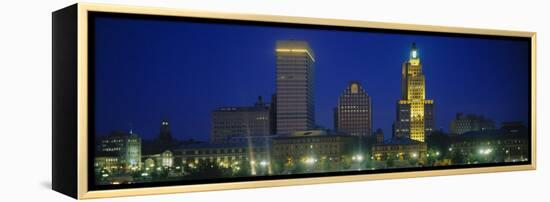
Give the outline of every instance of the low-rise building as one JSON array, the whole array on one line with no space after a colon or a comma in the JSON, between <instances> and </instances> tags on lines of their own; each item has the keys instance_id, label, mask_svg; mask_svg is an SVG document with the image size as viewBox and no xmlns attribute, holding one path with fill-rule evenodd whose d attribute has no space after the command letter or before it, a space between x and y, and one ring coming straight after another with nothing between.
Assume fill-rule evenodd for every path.
<instances>
[{"instance_id":1,"label":"low-rise building","mask_svg":"<svg viewBox=\"0 0 550 202\"><path fill-rule=\"evenodd\" d=\"M260 136L265 136L271 134L273 130L271 126L272 121L270 120L273 115L270 111L270 105L265 104L260 96L254 106L246 107L220 107L212 112L212 120L211 143L218 144L228 143L228 140L235 137Z\"/></svg>"},{"instance_id":2,"label":"low-rise building","mask_svg":"<svg viewBox=\"0 0 550 202\"><path fill-rule=\"evenodd\" d=\"M384 161L389 159L396 160L414 160L416 159L421 160L426 157L427 147L426 143L402 137L393 137L395 138L388 139L379 144L375 144L372 149L373 159L379 161Z\"/></svg>"},{"instance_id":3,"label":"low-rise building","mask_svg":"<svg viewBox=\"0 0 550 202\"><path fill-rule=\"evenodd\" d=\"M334 134L328 134L323 131L313 130L315 131L302 131L296 132L291 136L281 136L272 139L272 152L273 158L280 162L285 163L303 161L315 161L321 159L340 160L343 155L351 155L355 146L357 137L348 135Z\"/></svg>"},{"instance_id":4,"label":"low-rise building","mask_svg":"<svg viewBox=\"0 0 550 202\"><path fill-rule=\"evenodd\" d=\"M130 131L130 133L118 132L114 132L104 137L99 138L96 149L94 166L99 169L116 170L127 170L129 169L136 170L141 168L141 138L136 134Z\"/></svg>"},{"instance_id":5,"label":"low-rise building","mask_svg":"<svg viewBox=\"0 0 550 202\"><path fill-rule=\"evenodd\" d=\"M493 121L493 120L484 117L484 116L472 114L464 115L461 113L457 113L455 119L452 120L450 124L450 133L453 135L461 135L468 132L475 131L480 131L493 130L495 129L495 125Z\"/></svg>"},{"instance_id":6,"label":"low-rise building","mask_svg":"<svg viewBox=\"0 0 550 202\"><path fill-rule=\"evenodd\" d=\"M459 136L456 136L451 139L451 143L449 149L450 154L453 158L453 164L483 163L502 162L511 162L528 161L530 152L530 143L529 132L523 127L508 127L503 124L504 127L498 130L478 131L473 131L465 133Z\"/></svg>"}]
</instances>

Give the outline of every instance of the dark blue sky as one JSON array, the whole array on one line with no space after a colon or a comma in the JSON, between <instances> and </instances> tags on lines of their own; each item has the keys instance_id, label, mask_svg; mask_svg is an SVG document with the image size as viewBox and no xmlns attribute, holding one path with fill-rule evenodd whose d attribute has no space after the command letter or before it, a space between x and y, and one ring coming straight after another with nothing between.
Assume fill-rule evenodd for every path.
<instances>
[{"instance_id":1,"label":"dark blue sky","mask_svg":"<svg viewBox=\"0 0 550 202\"><path fill-rule=\"evenodd\" d=\"M372 97L373 126L384 130L386 137L390 136L392 123L395 118L395 103L400 97L400 78L402 63L407 59L412 41L416 42L426 78L427 98L435 101L436 126L447 131L451 120L457 112L476 113L492 118L497 122L519 120L527 123L529 108L529 42L509 39L461 38L446 36L378 33L272 27L253 25L210 24L179 21L128 19L97 16L95 23L95 124L96 134L104 134L114 130L127 130L131 128L147 140L157 136L162 117L170 120L173 136L178 138L207 140L210 133L210 111L221 106L240 106L251 105L260 95L267 99L275 92L275 41L285 39L306 40L316 54L316 79L315 83L316 119L319 125L332 128L332 108L336 106L338 97L350 80L358 80Z\"/></svg>"}]
</instances>

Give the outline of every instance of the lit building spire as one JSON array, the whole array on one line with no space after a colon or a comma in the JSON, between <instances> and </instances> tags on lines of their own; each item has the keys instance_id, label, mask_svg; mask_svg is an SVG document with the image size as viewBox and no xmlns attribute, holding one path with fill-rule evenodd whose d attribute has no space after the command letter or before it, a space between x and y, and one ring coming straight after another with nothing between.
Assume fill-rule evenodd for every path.
<instances>
[{"instance_id":1,"label":"lit building spire","mask_svg":"<svg viewBox=\"0 0 550 202\"><path fill-rule=\"evenodd\" d=\"M411 60L415 59L419 59L418 52L418 50L417 50L415 42L413 42L412 45L410 53L410 58Z\"/></svg>"},{"instance_id":2,"label":"lit building spire","mask_svg":"<svg viewBox=\"0 0 550 202\"><path fill-rule=\"evenodd\" d=\"M414 140L424 142L426 134L430 134L433 129L433 100L429 100L425 99L426 95L425 77L423 73L422 64L420 61L419 51L413 41L410 51L410 58L403 64L402 71L402 77L401 81L402 89L402 97L397 104L397 119L395 125L394 135L400 137L408 137Z\"/></svg>"}]
</instances>

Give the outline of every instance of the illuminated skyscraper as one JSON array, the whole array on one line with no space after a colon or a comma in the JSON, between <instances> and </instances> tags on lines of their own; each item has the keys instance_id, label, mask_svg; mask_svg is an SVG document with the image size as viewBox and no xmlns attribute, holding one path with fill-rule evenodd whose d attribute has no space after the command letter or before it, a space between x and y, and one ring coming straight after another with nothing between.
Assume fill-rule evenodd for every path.
<instances>
[{"instance_id":1,"label":"illuminated skyscraper","mask_svg":"<svg viewBox=\"0 0 550 202\"><path fill-rule=\"evenodd\" d=\"M334 112L335 122L335 129L340 132L344 132L351 135L358 136L371 136L372 130L371 107L371 99L361 85L356 81L351 82L340 96L338 102L338 106Z\"/></svg>"},{"instance_id":2,"label":"illuminated skyscraper","mask_svg":"<svg viewBox=\"0 0 550 202\"><path fill-rule=\"evenodd\" d=\"M276 132L279 134L289 134L295 131L300 131L313 129L315 125L314 102L314 76L315 72L314 63L314 54L306 41L291 41L283 40L276 43L276 122Z\"/></svg>"},{"instance_id":3,"label":"illuminated skyscraper","mask_svg":"<svg viewBox=\"0 0 550 202\"><path fill-rule=\"evenodd\" d=\"M425 141L425 136L430 134L433 130L434 125L433 100L429 100L425 99L425 77L422 71L422 64L420 60L419 53L416 46L413 42L409 60L404 63L402 69L402 78L401 82L402 92L402 97L397 104L397 119L395 123L395 127L394 136L399 137L407 137L411 139L423 142Z\"/></svg>"}]
</instances>

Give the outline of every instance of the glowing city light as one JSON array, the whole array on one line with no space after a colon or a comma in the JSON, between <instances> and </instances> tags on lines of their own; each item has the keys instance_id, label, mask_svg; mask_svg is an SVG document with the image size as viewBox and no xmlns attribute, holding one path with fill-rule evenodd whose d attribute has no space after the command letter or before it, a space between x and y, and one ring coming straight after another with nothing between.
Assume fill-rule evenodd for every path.
<instances>
[{"instance_id":1,"label":"glowing city light","mask_svg":"<svg viewBox=\"0 0 550 202\"><path fill-rule=\"evenodd\" d=\"M307 157L309 158L306 158L305 162L308 164L314 164L317 160L316 159L312 157Z\"/></svg>"},{"instance_id":2,"label":"glowing city light","mask_svg":"<svg viewBox=\"0 0 550 202\"><path fill-rule=\"evenodd\" d=\"M481 149L479 150L479 154L483 155L487 155L491 153L493 150L489 148L490 149Z\"/></svg>"},{"instance_id":3,"label":"glowing city light","mask_svg":"<svg viewBox=\"0 0 550 202\"><path fill-rule=\"evenodd\" d=\"M361 162L363 160L363 156L359 154L352 156L352 160Z\"/></svg>"}]
</instances>

